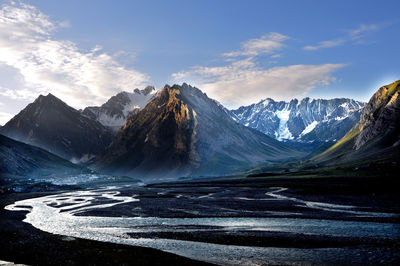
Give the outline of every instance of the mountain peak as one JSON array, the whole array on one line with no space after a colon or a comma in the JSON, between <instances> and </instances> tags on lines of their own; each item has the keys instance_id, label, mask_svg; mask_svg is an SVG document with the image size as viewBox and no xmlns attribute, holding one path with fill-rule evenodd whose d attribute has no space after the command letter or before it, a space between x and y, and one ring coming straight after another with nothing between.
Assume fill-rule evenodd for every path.
<instances>
[{"instance_id":1,"label":"mountain peak","mask_svg":"<svg viewBox=\"0 0 400 266\"><path fill-rule=\"evenodd\" d=\"M33 102L40 105L47 105L52 104L50 105L59 104L66 105L66 103L52 94L50 93L49 92L46 96L42 95L38 95L40 96Z\"/></svg>"},{"instance_id":2,"label":"mountain peak","mask_svg":"<svg viewBox=\"0 0 400 266\"><path fill-rule=\"evenodd\" d=\"M144 95L147 95L155 91L155 87L153 86L149 86L151 85L147 86L142 90L142 91Z\"/></svg>"},{"instance_id":3,"label":"mountain peak","mask_svg":"<svg viewBox=\"0 0 400 266\"><path fill-rule=\"evenodd\" d=\"M383 86L379 89L377 93L379 95L383 95L380 97L389 97L393 96L397 91L397 93L399 92L400 80L398 80L388 85Z\"/></svg>"},{"instance_id":4,"label":"mountain peak","mask_svg":"<svg viewBox=\"0 0 400 266\"><path fill-rule=\"evenodd\" d=\"M277 141L263 134L238 124L230 118L225 109L198 89L187 84L175 85L171 86L165 85L149 103L139 112L129 117L106 154L95 164L97 168L104 171L126 175L146 177L171 177L186 176L190 174L200 175L221 174L226 174L268 161L298 156L299 154Z\"/></svg>"},{"instance_id":5,"label":"mountain peak","mask_svg":"<svg viewBox=\"0 0 400 266\"><path fill-rule=\"evenodd\" d=\"M6 136L34 145L41 147L49 151L66 159L80 158L86 155L90 156L99 154L111 143L112 133L98 122L83 115L77 110L69 106L64 102L50 93L45 96L41 95L32 103L28 105L1 128L1 132Z\"/></svg>"},{"instance_id":6,"label":"mountain peak","mask_svg":"<svg viewBox=\"0 0 400 266\"><path fill-rule=\"evenodd\" d=\"M388 85L380 87L371 98L364 108L359 121L348 133L329 149L314 158L317 161L329 163L338 162L344 162L369 159L378 157L382 159L390 157L393 158L400 156L399 139L400 134L398 126L398 121L400 121L400 81L396 81Z\"/></svg>"},{"instance_id":7,"label":"mountain peak","mask_svg":"<svg viewBox=\"0 0 400 266\"><path fill-rule=\"evenodd\" d=\"M133 93L138 94L142 94L146 96L154 92L155 90L154 86L149 86L151 85L147 86L144 89L140 90L138 88L134 89Z\"/></svg>"}]
</instances>

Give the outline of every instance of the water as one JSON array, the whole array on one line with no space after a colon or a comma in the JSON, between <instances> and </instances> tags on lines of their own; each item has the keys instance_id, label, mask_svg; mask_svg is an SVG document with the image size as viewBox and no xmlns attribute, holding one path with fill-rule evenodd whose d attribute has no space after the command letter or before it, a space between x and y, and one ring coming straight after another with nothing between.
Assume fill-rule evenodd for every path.
<instances>
[{"instance_id":1,"label":"water","mask_svg":"<svg viewBox=\"0 0 400 266\"><path fill-rule=\"evenodd\" d=\"M293 217L238 217L238 213L251 214L252 210L237 208L245 204L257 205L254 211L258 214L263 211L268 212L268 205L284 204L304 208L311 211L329 212L352 216L389 217L397 215L390 213L380 213L357 210L356 206L309 201L283 195L285 188L273 188L261 193L246 193L237 191L231 193L227 190L212 189L212 191L174 191L170 189L132 189L121 187L108 187L100 189L71 192L19 201L5 208L9 210L24 210L29 212L24 221L41 230L51 233L94 240L140 246L153 248L195 259L223 265L296 264L334 264L346 262L356 264L367 261L378 262L382 260L390 262L393 258L391 250L382 249L376 250L362 247L316 248L312 249L251 246L251 243L240 245L219 244L162 238L148 237L133 238L131 233L182 232L226 233L233 236L238 232L271 232L304 234L310 236L348 237L391 240L399 240L398 224L356 221L296 218L302 213L274 210L269 213L280 215L284 214ZM228 209L228 213L234 213L234 217L200 217L202 213L210 213L210 209L218 209L218 207ZM146 211L142 209L151 208L160 204L170 217L162 217L157 210ZM111 217L106 214L117 210L129 217ZM174 217L174 213L191 213L193 217ZM265 196L256 198L256 194ZM147 202L154 203L150 206Z\"/></svg>"}]
</instances>

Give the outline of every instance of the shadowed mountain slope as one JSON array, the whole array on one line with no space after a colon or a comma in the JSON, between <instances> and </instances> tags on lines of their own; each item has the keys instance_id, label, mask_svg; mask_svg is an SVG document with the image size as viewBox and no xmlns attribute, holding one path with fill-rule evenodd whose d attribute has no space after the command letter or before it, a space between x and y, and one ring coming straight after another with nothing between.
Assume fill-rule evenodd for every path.
<instances>
[{"instance_id":1,"label":"shadowed mountain slope","mask_svg":"<svg viewBox=\"0 0 400 266\"><path fill-rule=\"evenodd\" d=\"M111 143L113 135L111 131L97 121L84 116L79 112L51 94L45 96L40 95L34 102L30 104L1 128L0 133L14 139L40 147L63 158L77 162L84 162L94 157L105 150L106 147Z\"/></svg>"},{"instance_id":2,"label":"shadowed mountain slope","mask_svg":"<svg viewBox=\"0 0 400 266\"><path fill-rule=\"evenodd\" d=\"M42 149L20 142L14 140L0 134L0 178L3 178L7 176L17 176L36 177L43 177L51 175L67 175L89 173L90 171L83 167L74 164Z\"/></svg>"}]
</instances>

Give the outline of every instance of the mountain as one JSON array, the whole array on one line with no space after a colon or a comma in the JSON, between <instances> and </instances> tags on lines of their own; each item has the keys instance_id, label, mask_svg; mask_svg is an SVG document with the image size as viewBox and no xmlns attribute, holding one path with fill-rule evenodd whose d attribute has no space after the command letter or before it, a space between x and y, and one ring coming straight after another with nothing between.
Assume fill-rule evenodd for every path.
<instances>
[{"instance_id":1,"label":"mountain","mask_svg":"<svg viewBox=\"0 0 400 266\"><path fill-rule=\"evenodd\" d=\"M304 98L301 101L294 99L289 102L280 101L278 102L268 98L250 106L244 106L229 112L234 120L244 125L255 129L269 136L298 148L310 146L309 151L326 142L336 141L345 135L347 131L353 127L358 121L365 103L346 98L328 100ZM302 143L307 145L301 145Z\"/></svg>"},{"instance_id":2,"label":"mountain","mask_svg":"<svg viewBox=\"0 0 400 266\"><path fill-rule=\"evenodd\" d=\"M1 128L0 133L14 139L36 146L40 147L63 158L77 162L83 162L91 159L103 151L111 143L113 136L111 130L105 127L97 121L88 118L53 95L49 94L46 96L40 95L34 102L30 104Z\"/></svg>"},{"instance_id":3,"label":"mountain","mask_svg":"<svg viewBox=\"0 0 400 266\"><path fill-rule=\"evenodd\" d=\"M99 121L103 125L110 128L115 132L119 130L125 123L128 116L136 112L145 107L148 102L154 97L155 93L155 88L152 86L147 86L144 90L135 89L133 93L127 92L121 92L116 95L111 97L106 103L99 107L88 107L83 110L82 114L92 119Z\"/></svg>"},{"instance_id":4,"label":"mountain","mask_svg":"<svg viewBox=\"0 0 400 266\"><path fill-rule=\"evenodd\" d=\"M400 80L389 85L381 87L372 97L364 109L358 123L341 139L334 145L324 152L313 158L312 161L317 163L331 165L353 162L366 163L369 161L388 160L399 163L400 153L400 129L399 125L400 119Z\"/></svg>"},{"instance_id":5,"label":"mountain","mask_svg":"<svg viewBox=\"0 0 400 266\"><path fill-rule=\"evenodd\" d=\"M293 150L281 143L255 130L243 126L233 121L221 106L198 89L184 83L182 86L175 85L171 87L167 85L155 95L154 99L147 104L141 111L129 117L105 155L96 162L95 168L109 173L151 178L160 177L170 177L227 174L271 161L280 161L292 159L303 154Z\"/></svg>"},{"instance_id":6,"label":"mountain","mask_svg":"<svg viewBox=\"0 0 400 266\"><path fill-rule=\"evenodd\" d=\"M20 142L14 140L0 134L0 178L15 176L20 176L35 177L39 176L42 177L50 175L61 175L65 174L69 175L74 174L88 173L90 171L85 168L74 164L42 149Z\"/></svg>"}]
</instances>

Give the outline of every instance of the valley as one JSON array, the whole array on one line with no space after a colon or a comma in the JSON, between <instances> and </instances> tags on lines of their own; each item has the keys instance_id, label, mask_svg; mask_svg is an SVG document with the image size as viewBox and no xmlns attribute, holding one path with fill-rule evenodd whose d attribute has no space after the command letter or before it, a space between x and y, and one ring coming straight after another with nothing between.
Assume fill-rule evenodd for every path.
<instances>
[{"instance_id":1,"label":"valley","mask_svg":"<svg viewBox=\"0 0 400 266\"><path fill-rule=\"evenodd\" d=\"M222 265L265 264L288 264L295 263L332 265L337 264L380 264L393 265L399 262L398 250L400 205L392 203L400 201L392 183L379 186L370 186L377 181L367 178L362 180L370 185L359 186L359 179L320 179L309 182L303 178L299 178L298 182L280 182L286 178L278 179L266 177L261 179L265 182L254 187L254 180L229 181L176 184L156 184L145 186L134 186L130 185L101 187L71 191L18 201L6 206L6 210L13 212L28 212L24 221L43 231L59 235L65 235L71 238L70 242L75 243L81 238L91 240L152 248L200 261ZM283 184L287 187L275 187ZM22 258L15 262L23 262Z\"/></svg>"},{"instance_id":2,"label":"valley","mask_svg":"<svg viewBox=\"0 0 400 266\"><path fill-rule=\"evenodd\" d=\"M277 134L270 136L238 122L231 112L196 88L186 84L163 87L159 92L135 91L138 97L149 101L128 114L124 100L136 98L122 94L105 105L84 111L76 111L51 95L40 97L1 129L4 133L19 132L19 141L2 135L0 139L0 154L2 161L0 201L4 209L0 212L3 241L0 247L2 259L16 263L52 265L61 258L72 265L105 263L133 264L156 265L165 261L184 264L261 265L321 264L326 265L397 265L400 261L399 251L400 235L399 159L398 130L400 80L379 89L367 104L344 100L334 100L321 109L321 101L301 101L311 106L294 105L294 111L289 111L288 103L277 103L278 107L265 105L265 112L274 107L278 119ZM67 145L57 137L65 125L54 123L54 116L42 115L43 101L45 110L55 110L72 126L63 136L79 146ZM109 144L96 141L80 146L91 135L92 125L105 135ZM48 135L63 149L55 155L46 150ZM78 162L72 157L86 149L96 151ZM296 139L290 130L300 118L304 120ZM342 128L328 138L314 129L332 132L332 128ZM112 121L120 121L127 114L126 121L118 131ZM319 136L312 142L304 142L304 136ZM31 108L36 109L34 117L25 117ZM36 121L34 134L29 130L32 120ZM328 120L340 115L348 118ZM59 253L59 249L67 249L68 253ZM46 242L55 247L48 250ZM46 254L46 259L40 258L38 254ZM87 132L82 122L90 126ZM119 106L123 112L114 111ZM28 256L19 257L24 251ZM88 115L89 110L97 116ZM156 254L157 258L147 258Z\"/></svg>"}]
</instances>

